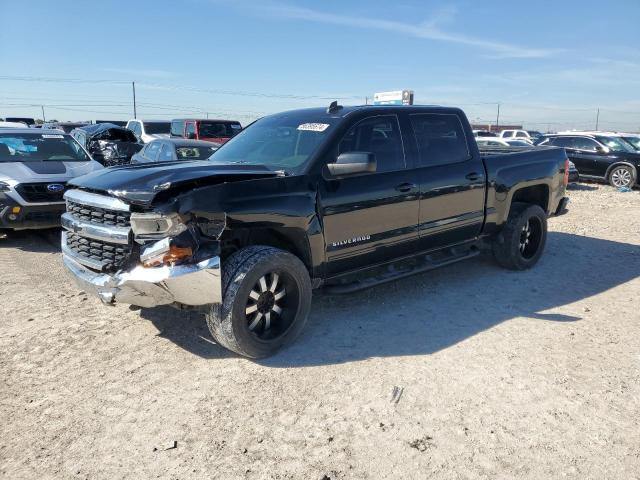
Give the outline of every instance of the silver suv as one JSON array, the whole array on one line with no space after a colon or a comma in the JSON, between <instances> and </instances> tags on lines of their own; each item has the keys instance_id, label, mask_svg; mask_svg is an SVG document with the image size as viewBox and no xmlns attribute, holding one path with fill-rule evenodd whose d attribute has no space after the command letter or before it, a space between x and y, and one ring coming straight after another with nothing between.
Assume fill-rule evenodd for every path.
<instances>
[{"instance_id":1,"label":"silver suv","mask_svg":"<svg viewBox=\"0 0 640 480\"><path fill-rule=\"evenodd\" d=\"M103 168L69 135L58 130L21 128L0 129L0 230L5 229L17 230L24 229L47 228L59 226L61 214L65 211L65 203L63 197L67 182L73 178Z\"/></svg>"}]
</instances>

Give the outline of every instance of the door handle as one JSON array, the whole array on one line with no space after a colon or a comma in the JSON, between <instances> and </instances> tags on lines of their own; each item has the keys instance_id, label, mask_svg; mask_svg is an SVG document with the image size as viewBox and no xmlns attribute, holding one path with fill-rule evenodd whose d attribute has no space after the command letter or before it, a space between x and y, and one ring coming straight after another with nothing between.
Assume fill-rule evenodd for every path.
<instances>
[{"instance_id":1,"label":"door handle","mask_svg":"<svg viewBox=\"0 0 640 480\"><path fill-rule=\"evenodd\" d=\"M478 173L474 172L473 172L466 175L465 178L471 181L475 181L479 179L480 177Z\"/></svg>"},{"instance_id":2,"label":"door handle","mask_svg":"<svg viewBox=\"0 0 640 480\"><path fill-rule=\"evenodd\" d=\"M407 182L396 186L394 190L405 193L417 188L416 184L411 183Z\"/></svg>"}]
</instances>

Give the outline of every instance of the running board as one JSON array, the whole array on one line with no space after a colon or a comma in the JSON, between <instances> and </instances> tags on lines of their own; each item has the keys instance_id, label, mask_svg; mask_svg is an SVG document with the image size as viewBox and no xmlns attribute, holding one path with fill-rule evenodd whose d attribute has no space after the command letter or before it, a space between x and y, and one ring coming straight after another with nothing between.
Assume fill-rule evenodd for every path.
<instances>
[{"instance_id":1,"label":"running board","mask_svg":"<svg viewBox=\"0 0 640 480\"><path fill-rule=\"evenodd\" d=\"M419 261L418 265L408 269L398 270L394 269L395 263L390 264L385 271L378 275L367 277L346 283L328 284L323 287L323 291L328 294L343 294L350 293L370 288L374 286L382 284L421 273L477 256L481 252L477 247L473 246L460 252L456 248L452 248L430 254L423 255L419 256L414 259Z\"/></svg>"}]
</instances>

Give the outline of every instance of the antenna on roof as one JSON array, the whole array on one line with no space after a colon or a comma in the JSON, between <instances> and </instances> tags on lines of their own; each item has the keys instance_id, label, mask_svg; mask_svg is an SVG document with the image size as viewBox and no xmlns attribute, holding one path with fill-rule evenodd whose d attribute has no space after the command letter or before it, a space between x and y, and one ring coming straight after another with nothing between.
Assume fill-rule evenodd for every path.
<instances>
[{"instance_id":1,"label":"antenna on roof","mask_svg":"<svg viewBox=\"0 0 640 480\"><path fill-rule=\"evenodd\" d=\"M329 114L334 113L342 109L343 107L340 105L339 105L337 101L333 101L329 106L325 112Z\"/></svg>"}]
</instances>

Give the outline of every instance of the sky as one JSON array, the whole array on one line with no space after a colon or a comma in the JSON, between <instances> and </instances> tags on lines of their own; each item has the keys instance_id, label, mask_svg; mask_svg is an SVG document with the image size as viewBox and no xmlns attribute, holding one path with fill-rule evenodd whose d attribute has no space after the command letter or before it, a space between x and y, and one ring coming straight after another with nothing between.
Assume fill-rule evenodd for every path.
<instances>
[{"instance_id":1,"label":"sky","mask_svg":"<svg viewBox=\"0 0 640 480\"><path fill-rule=\"evenodd\" d=\"M260 116L288 109L327 105L336 98L341 104L364 104L377 92L402 89L414 90L416 103L460 106L474 123L495 124L500 104L500 124L524 124L525 128L554 131L571 128L595 128L597 116L600 129L640 131L640 0L588 1L566 0L525 2L510 0L407 1L341 0L307 1L279 0L127 0L79 2L70 0L0 0L0 116L43 117L60 120L125 119L133 118L132 81L136 84L137 117L152 119L188 117L233 118L245 124Z\"/></svg>"}]
</instances>

